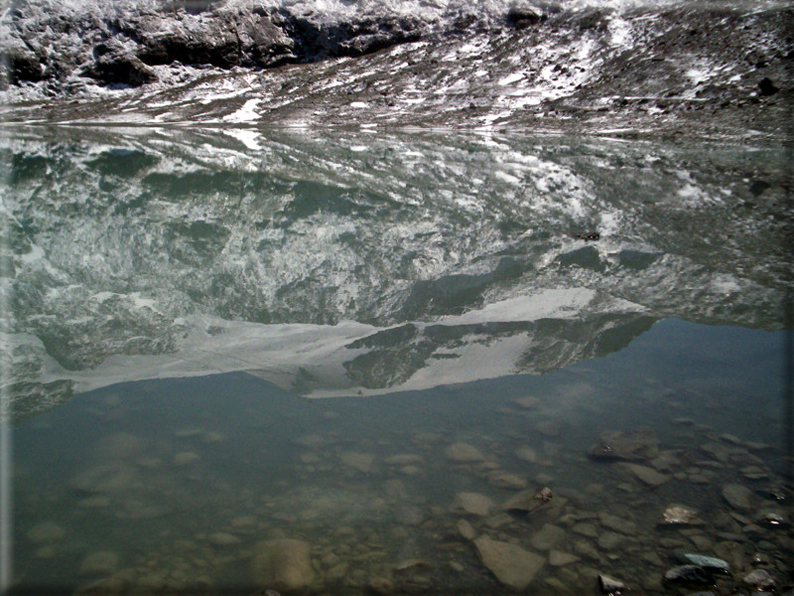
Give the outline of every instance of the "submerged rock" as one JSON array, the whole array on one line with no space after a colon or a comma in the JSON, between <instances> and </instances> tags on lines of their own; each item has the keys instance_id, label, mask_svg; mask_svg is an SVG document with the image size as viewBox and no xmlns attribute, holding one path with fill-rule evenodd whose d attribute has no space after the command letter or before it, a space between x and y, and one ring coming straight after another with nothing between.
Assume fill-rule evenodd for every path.
<instances>
[{"instance_id":1,"label":"submerged rock","mask_svg":"<svg viewBox=\"0 0 794 596\"><path fill-rule=\"evenodd\" d=\"M600 460L621 460L632 461L649 460L658 456L659 452L658 446L659 442L658 438L654 432L649 430L621 432L606 432L601 434L598 442L590 449L589 454L592 458Z\"/></svg>"},{"instance_id":2,"label":"submerged rock","mask_svg":"<svg viewBox=\"0 0 794 596\"><path fill-rule=\"evenodd\" d=\"M774 578L764 569L756 569L743 577L742 582L749 587L757 591L774 589L775 585Z\"/></svg>"},{"instance_id":3,"label":"submerged rock","mask_svg":"<svg viewBox=\"0 0 794 596\"><path fill-rule=\"evenodd\" d=\"M27 536L30 541L36 544L54 542L63 539L66 535L66 531L59 525L53 522L44 522L35 526L28 531Z\"/></svg>"},{"instance_id":4,"label":"submerged rock","mask_svg":"<svg viewBox=\"0 0 794 596\"><path fill-rule=\"evenodd\" d=\"M370 473L374 471L374 456L370 454L355 452L346 452L341 455L341 460L343 464L360 472L365 473Z\"/></svg>"},{"instance_id":5,"label":"submerged rock","mask_svg":"<svg viewBox=\"0 0 794 596\"><path fill-rule=\"evenodd\" d=\"M483 494L463 492L456 495L451 507L454 512L461 512L472 515L483 517L488 517L496 509L496 503L488 497Z\"/></svg>"},{"instance_id":6,"label":"submerged rock","mask_svg":"<svg viewBox=\"0 0 794 596\"><path fill-rule=\"evenodd\" d=\"M697 516L697 511L688 507L681 505L670 505L663 513L661 523L663 525L698 525L702 523Z\"/></svg>"},{"instance_id":7,"label":"submerged rock","mask_svg":"<svg viewBox=\"0 0 794 596\"><path fill-rule=\"evenodd\" d=\"M311 548L307 542L293 539L275 539L258 544L251 562L251 573L257 584L264 586L271 586L276 589L287 591L304 589L314 581L314 571L312 567L310 558Z\"/></svg>"},{"instance_id":8,"label":"submerged rock","mask_svg":"<svg viewBox=\"0 0 794 596\"><path fill-rule=\"evenodd\" d=\"M549 553L549 564L555 567L559 567L580 561L581 559L577 556L569 553L553 549Z\"/></svg>"},{"instance_id":9,"label":"submerged rock","mask_svg":"<svg viewBox=\"0 0 794 596\"><path fill-rule=\"evenodd\" d=\"M730 575L730 567L729 563L722 559L692 553L678 552L673 555L676 560L687 565L695 565L710 573L717 573L726 575Z\"/></svg>"},{"instance_id":10,"label":"submerged rock","mask_svg":"<svg viewBox=\"0 0 794 596\"><path fill-rule=\"evenodd\" d=\"M510 498L501 505L501 509L510 513L521 515L527 515L536 511L551 501L553 497L553 493L547 486L539 491L530 490L522 491Z\"/></svg>"},{"instance_id":11,"label":"submerged rock","mask_svg":"<svg viewBox=\"0 0 794 596\"><path fill-rule=\"evenodd\" d=\"M83 560L78 571L82 575L109 575L115 572L119 561L119 556L117 553L108 551L99 551L86 556Z\"/></svg>"},{"instance_id":12,"label":"submerged rock","mask_svg":"<svg viewBox=\"0 0 794 596\"><path fill-rule=\"evenodd\" d=\"M752 509L752 492L744 486L737 484L728 484L723 487L722 494L726 501L734 508L746 511Z\"/></svg>"},{"instance_id":13,"label":"submerged rock","mask_svg":"<svg viewBox=\"0 0 794 596\"><path fill-rule=\"evenodd\" d=\"M484 461L484 455L475 447L466 443L455 443L446 448L444 452L445 456L450 460L463 463Z\"/></svg>"},{"instance_id":14,"label":"submerged rock","mask_svg":"<svg viewBox=\"0 0 794 596\"><path fill-rule=\"evenodd\" d=\"M714 585L716 580L713 574L696 565L683 565L672 568L665 572L663 578L664 582L693 584L710 585Z\"/></svg>"},{"instance_id":15,"label":"submerged rock","mask_svg":"<svg viewBox=\"0 0 794 596\"><path fill-rule=\"evenodd\" d=\"M488 483L501 488L524 489L528 483L526 479L516 474L500 470L496 470L488 474Z\"/></svg>"},{"instance_id":16,"label":"submerged rock","mask_svg":"<svg viewBox=\"0 0 794 596\"><path fill-rule=\"evenodd\" d=\"M758 518L758 522L765 526L776 528L781 527L785 525L785 518L780 514L776 512L763 512Z\"/></svg>"},{"instance_id":17,"label":"submerged rock","mask_svg":"<svg viewBox=\"0 0 794 596\"><path fill-rule=\"evenodd\" d=\"M501 583L518 590L523 590L530 584L546 562L545 558L535 553L528 551L517 545L492 539L486 536L480 536L474 543L481 560L487 569L492 572Z\"/></svg>"},{"instance_id":18,"label":"submerged rock","mask_svg":"<svg viewBox=\"0 0 794 596\"><path fill-rule=\"evenodd\" d=\"M628 590L628 589L625 583L619 580L603 574L598 575L599 588L602 594L609 596L619 596Z\"/></svg>"},{"instance_id":19,"label":"submerged rock","mask_svg":"<svg viewBox=\"0 0 794 596\"><path fill-rule=\"evenodd\" d=\"M456 524L456 528L460 536L466 540L472 540L476 537L476 532L474 528L468 521L464 519L460 519Z\"/></svg>"},{"instance_id":20,"label":"submerged rock","mask_svg":"<svg viewBox=\"0 0 794 596\"><path fill-rule=\"evenodd\" d=\"M566 533L565 530L555 525L546 523L536 532L532 536L530 540L532 547L540 551L548 551L561 541L565 537Z\"/></svg>"},{"instance_id":21,"label":"submerged rock","mask_svg":"<svg viewBox=\"0 0 794 596\"><path fill-rule=\"evenodd\" d=\"M626 469L646 485L653 486L658 486L668 481L670 476L660 473L653 469L646 466L624 462L618 465Z\"/></svg>"}]
</instances>

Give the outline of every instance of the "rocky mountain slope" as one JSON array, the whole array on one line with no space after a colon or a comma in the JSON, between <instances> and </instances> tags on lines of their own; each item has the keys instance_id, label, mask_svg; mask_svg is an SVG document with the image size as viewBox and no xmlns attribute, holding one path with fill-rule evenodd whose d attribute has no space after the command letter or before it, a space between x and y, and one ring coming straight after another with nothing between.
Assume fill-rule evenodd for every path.
<instances>
[{"instance_id":1,"label":"rocky mountain slope","mask_svg":"<svg viewBox=\"0 0 794 596\"><path fill-rule=\"evenodd\" d=\"M794 13L785 1L642 1L509 3L501 0L458 1L291 1L164 2L152 0L54 2L31 0L10 5L0 18L0 50L4 56L2 119L29 122L199 122L208 124L330 126L421 126L610 132L614 134L761 135L784 138L790 133Z\"/></svg>"},{"instance_id":2,"label":"rocky mountain slope","mask_svg":"<svg viewBox=\"0 0 794 596\"><path fill-rule=\"evenodd\" d=\"M5 363L20 394L41 407L48 382L60 397L75 381L79 390L137 378L250 370L298 393L316 395L393 390L521 372L544 372L621 348L660 318L677 317L697 322L779 329L790 259L786 243L786 163L781 148L670 144L485 135L272 132L232 129L221 132L179 129L61 129L45 140L35 128L7 130L0 145L10 172L4 202ZM597 241L573 237L597 231Z\"/></svg>"}]
</instances>

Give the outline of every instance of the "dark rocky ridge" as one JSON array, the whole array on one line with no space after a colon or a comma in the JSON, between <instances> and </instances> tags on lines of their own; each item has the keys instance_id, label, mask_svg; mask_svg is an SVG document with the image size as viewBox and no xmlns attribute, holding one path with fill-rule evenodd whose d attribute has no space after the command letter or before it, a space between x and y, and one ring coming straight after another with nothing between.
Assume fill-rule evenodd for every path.
<instances>
[{"instance_id":1,"label":"dark rocky ridge","mask_svg":"<svg viewBox=\"0 0 794 596\"><path fill-rule=\"evenodd\" d=\"M82 10L46 9L37 2L20 3L5 13L2 25L4 119L15 121L82 121L193 122L251 124L354 125L372 123L384 126L493 126L594 131L614 129L665 134L741 135L749 131L785 139L792 106L791 69L794 61L793 10L778 2L720 3L665 2L601 8L563 3L531 7L495 2L486 6L446 5L444 9L395 12L387 7L325 14L311 10L312 4L246 6L229 1L207 5L126 3L105 7L94 16ZM253 99L248 118L233 115Z\"/></svg>"}]
</instances>

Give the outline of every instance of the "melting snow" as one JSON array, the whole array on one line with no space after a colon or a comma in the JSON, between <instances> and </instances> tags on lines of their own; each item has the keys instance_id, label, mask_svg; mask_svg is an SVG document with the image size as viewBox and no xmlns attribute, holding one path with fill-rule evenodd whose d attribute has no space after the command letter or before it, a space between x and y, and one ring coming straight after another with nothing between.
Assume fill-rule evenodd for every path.
<instances>
[{"instance_id":1,"label":"melting snow","mask_svg":"<svg viewBox=\"0 0 794 596\"><path fill-rule=\"evenodd\" d=\"M237 123L254 121L260 118L260 116L256 111L256 109L262 100L258 98L249 100L239 109L233 113L223 117L223 121L228 122L235 122Z\"/></svg>"}]
</instances>

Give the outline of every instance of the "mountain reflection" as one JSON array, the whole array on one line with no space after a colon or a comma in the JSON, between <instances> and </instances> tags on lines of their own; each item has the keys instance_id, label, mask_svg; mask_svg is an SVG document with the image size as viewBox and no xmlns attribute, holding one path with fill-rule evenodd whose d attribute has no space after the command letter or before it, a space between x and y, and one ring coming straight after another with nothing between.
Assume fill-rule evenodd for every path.
<instances>
[{"instance_id":1,"label":"mountain reflection","mask_svg":"<svg viewBox=\"0 0 794 596\"><path fill-rule=\"evenodd\" d=\"M787 259L784 243L785 166L781 148L654 144L582 139L434 134L297 133L293 131L199 132L165 128L139 131L124 129L39 132L22 129L4 132L0 145L8 173L4 190L3 284L8 305L3 312L5 378L18 416L41 410L80 391L124 380L248 370L303 395L332 395L422 387L516 373L542 373L620 349L661 318L676 317L696 322L779 329ZM596 232L598 240L582 240L580 235Z\"/></svg>"}]
</instances>

